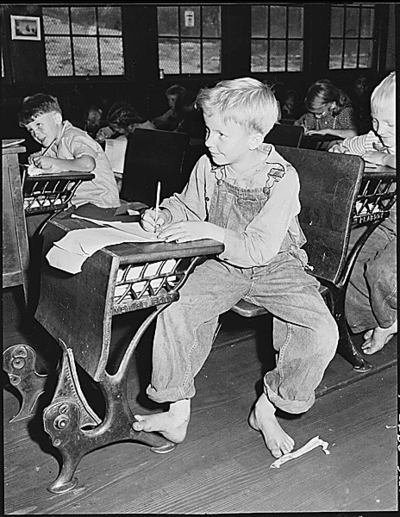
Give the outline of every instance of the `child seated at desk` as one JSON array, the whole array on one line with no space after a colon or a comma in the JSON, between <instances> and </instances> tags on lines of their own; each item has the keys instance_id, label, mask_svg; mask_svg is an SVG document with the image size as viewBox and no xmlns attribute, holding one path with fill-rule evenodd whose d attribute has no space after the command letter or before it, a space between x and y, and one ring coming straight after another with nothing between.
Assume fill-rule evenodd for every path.
<instances>
[{"instance_id":1,"label":"child seated at desk","mask_svg":"<svg viewBox=\"0 0 400 517\"><path fill-rule=\"evenodd\" d=\"M343 138L357 135L355 117L350 98L330 81L326 79L324 80L319 80L310 87L305 98L305 106L308 111L295 121L293 125L300 125L304 127L305 135L331 135Z\"/></svg>"},{"instance_id":2,"label":"child seated at desk","mask_svg":"<svg viewBox=\"0 0 400 517\"><path fill-rule=\"evenodd\" d=\"M362 350L367 354L373 354L383 348L397 332L397 268L396 251L397 247L396 202L390 212L389 217L380 224L366 241L360 252L351 275L346 297L346 316L350 327L354 333L365 332ZM373 130L364 135L346 139L332 147L329 151L360 155L369 163L396 168L396 124L395 113L396 75L393 71L376 87L371 96L371 110ZM352 232L351 238L355 241L359 235L357 229Z\"/></svg>"},{"instance_id":3,"label":"child seated at desk","mask_svg":"<svg viewBox=\"0 0 400 517\"><path fill-rule=\"evenodd\" d=\"M275 415L276 408L296 415L308 411L315 402L315 391L336 351L338 336L337 326L318 290L319 282L306 272L307 254L302 248L305 238L297 219L300 208L298 175L293 166L282 158L271 144L263 143L265 136L278 120L279 107L276 99L268 86L253 78L243 78L220 82L212 89L204 88L199 92L196 102L203 113L207 133L206 143L213 160L204 154L198 161L184 190L163 201L156 221L156 209L147 209L142 218L142 227L149 232L158 231L160 240L181 242L209 238L225 243L225 251L216 258L207 260L196 268L180 291L180 298L158 316L154 339L152 380L146 391L149 397L159 403L170 402L169 411L151 415L135 415L134 430L157 431L176 444L185 440L190 416L191 399L195 396L195 378L209 355L220 315L229 310L242 298L264 307L274 316L273 345L278 354L277 367L264 376L264 391L250 413L249 425L262 434L268 449L277 458L293 450L294 440L281 427Z\"/></svg>"},{"instance_id":4,"label":"child seated at desk","mask_svg":"<svg viewBox=\"0 0 400 517\"><path fill-rule=\"evenodd\" d=\"M31 135L43 148L40 152L30 155L28 161L36 167L44 170L49 173L56 173L64 171L73 171L90 172L94 174L94 179L83 183L78 187L71 201L73 205L78 206L88 203L104 208L120 207L119 194L111 166L101 146L96 142L84 131L75 127L68 120L63 120L62 111L57 98L48 94L39 93L24 99L19 115L19 123L21 127L25 127Z\"/></svg>"}]
</instances>

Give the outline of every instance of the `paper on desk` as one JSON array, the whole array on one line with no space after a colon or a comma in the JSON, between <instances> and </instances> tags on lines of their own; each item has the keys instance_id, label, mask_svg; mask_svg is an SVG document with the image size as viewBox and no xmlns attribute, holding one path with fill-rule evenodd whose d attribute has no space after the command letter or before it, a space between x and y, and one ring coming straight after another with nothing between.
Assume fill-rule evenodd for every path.
<instances>
[{"instance_id":1,"label":"paper on desk","mask_svg":"<svg viewBox=\"0 0 400 517\"><path fill-rule=\"evenodd\" d=\"M110 221L99 220L85 217L74 214L70 214L72 218L84 219L95 223L104 227L111 227L134 236L138 237L140 242L145 241L155 241L159 240L156 233L146 232L141 226L139 222L132 222Z\"/></svg>"},{"instance_id":2,"label":"paper on desk","mask_svg":"<svg viewBox=\"0 0 400 517\"><path fill-rule=\"evenodd\" d=\"M270 468L278 468L284 463L288 461L296 458L310 451L319 446L322 446L323 450L326 454L330 454L330 452L327 448L329 444L318 437L320 436L317 436L312 439L306 444L298 450L291 453L285 454L271 464Z\"/></svg>"},{"instance_id":3,"label":"paper on desk","mask_svg":"<svg viewBox=\"0 0 400 517\"><path fill-rule=\"evenodd\" d=\"M127 145L127 138L123 139L105 139L105 153L111 164L113 172L120 173L122 174L124 171L124 167L125 157Z\"/></svg>"},{"instance_id":4,"label":"paper on desk","mask_svg":"<svg viewBox=\"0 0 400 517\"><path fill-rule=\"evenodd\" d=\"M118 229L103 226L100 228L90 228L73 230L69 232L59 241L55 242L53 246L46 255L49 265L73 274L80 272L82 264L92 255L97 251L107 246L127 242L134 242L153 241L157 240L156 235L152 238L140 236L140 230L137 230L138 234L125 232ZM140 223L120 223L132 225ZM147 233L142 230L143 233Z\"/></svg>"}]
</instances>

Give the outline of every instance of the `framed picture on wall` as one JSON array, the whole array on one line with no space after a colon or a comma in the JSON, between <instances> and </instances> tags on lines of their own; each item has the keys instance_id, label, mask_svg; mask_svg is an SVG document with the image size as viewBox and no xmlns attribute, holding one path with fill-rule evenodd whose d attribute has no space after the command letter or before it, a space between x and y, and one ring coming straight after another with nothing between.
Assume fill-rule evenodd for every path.
<instances>
[{"instance_id":1,"label":"framed picture on wall","mask_svg":"<svg viewBox=\"0 0 400 517\"><path fill-rule=\"evenodd\" d=\"M10 15L11 23L11 36L12 40L27 40L40 41L41 37L40 18L38 17L24 16L20 16Z\"/></svg>"}]
</instances>

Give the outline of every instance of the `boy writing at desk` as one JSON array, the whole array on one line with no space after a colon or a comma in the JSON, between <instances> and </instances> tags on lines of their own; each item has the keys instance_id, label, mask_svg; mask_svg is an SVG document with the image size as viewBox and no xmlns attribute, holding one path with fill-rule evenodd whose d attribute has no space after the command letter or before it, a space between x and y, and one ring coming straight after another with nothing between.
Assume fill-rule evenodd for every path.
<instances>
[{"instance_id":1,"label":"boy writing at desk","mask_svg":"<svg viewBox=\"0 0 400 517\"><path fill-rule=\"evenodd\" d=\"M250 425L262 434L268 449L277 458L293 449L294 441L281 427L275 415L276 408L298 414L307 411L315 402L315 390L336 350L338 338L337 326L318 291L318 282L303 269L308 259L301 247L306 240L297 220L300 209L298 175L294 168L277 153L272 145L263 143L264 137L278 120L279 105L269 87L254 79L244 78L220 82L215 88L201 90L195 102L202 110L207 130L206 143L213 160L204 155L198 161L183 192L163 201L156 221L154 208L147 210L142 217L143 229L153 232L157 226L160 240L181 242L209 238L224 242L225 250L218 258L207 260L198 266L181 289L179 299L158 316L154 339L152 380L146 392L155 402L170 402L169 411L151 415L135 415L134 430L158 431L174 443L181 443L185 438L190 417L191 400L195 394L194 379L209 355L220 315L230 309L242 298L264 307L274 316L274 347L278 354L277 367L265 375L264 392L257 401L249 419Z\"/></svg>"},{"instance_id":2,"label":"boy writing at desk","mask_svg":"<svg viewBox=\"0 0 400 517\"><path fill-rule=\"evenodd\" d=\"M57 99L51 95L39 93L24 99L19 115L19 125L25 127L31 135L45 150L30 155L28 162L47 173L55 173L66 171L92 172L95 176L93 180L81 184L76 191L71 202L76 206L91 203L103 208L120 207L119 195L115 178L110 164L101 146L96 142L84 131L75 127L68 121L63 121L62 111Z\"/></svg>"},{"instance_id":3,"label":"boy writing at desk","mask_svg":"<svg viewBox=\"0 0 400 517\"><path fill-rule=\"evenodd\" d=\"M397 332L397 268L396 251L397 247L396 202L390 210L390 215L377 227L366 241L357 258L350 280L346 295L346 315L350 327L354 333L365 332L362 347L364 353L371 355L383 348ZM376 165L381 165L396 168L396 122L395 115L396 75L393 71L376 87L371 96L371 111L373 130L366 134L346 139L332 147L329 151L362 156L366 161ZM360 235L356 228L352 233L351 238L355 242Z\"/></svg>"}]
</instances>

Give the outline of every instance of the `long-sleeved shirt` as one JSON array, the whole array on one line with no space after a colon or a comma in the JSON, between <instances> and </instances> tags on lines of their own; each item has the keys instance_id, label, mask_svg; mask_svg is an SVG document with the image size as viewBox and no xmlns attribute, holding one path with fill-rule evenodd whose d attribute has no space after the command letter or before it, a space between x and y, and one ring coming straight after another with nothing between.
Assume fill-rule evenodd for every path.
<instances>
[{"instance_id":1,"label":"long-sleeved shirt","mask_svg":"<svg viewBox=\"0 0 400 517\"><path fill-rule=\"evenodd\" d=\"M361 156L373 152L378 151L395 155L395 147L391 148L388 148L384 146L379 138L373 130L363 135L345 138L342 142L337 142L333 148L328 151L347 154L351 154Z\"/></svg>"},{"instance_id":2,"label":"long-sleeved shirt","mask_svg":"<svg viewBox=\"0 0 400 517\"><path fill-rule=\"evenodd\" d=\"M279 181L275 182L271 188L270 196L259 213L247 226L244 231L240 232L225 228L223 240L226 249L218 258L239 267L250 267L266 265L279 251L284 241L285 237L289 236L292 246L299 249L306 241L297 219L300 210L299 191L300 186L297 172L292 165L282 158L271 144L262 144L259 149L265 153L265 159L257 165L250 168L238 177L230 166L214 167L207 156L203 155L196 164L191 174L188 184L180 194L175 194L162 202L161 207L167 209L171 213L172 222L185 221L207 221L212 196L217 181L216 174L218 170L218 177L237 187L247 189L264 188L268 177L268 173L280 163L284 169L284 175Z\"/></svg>"}]
</instances>

